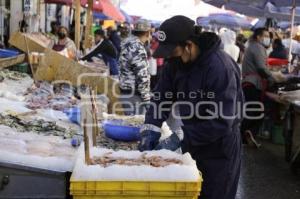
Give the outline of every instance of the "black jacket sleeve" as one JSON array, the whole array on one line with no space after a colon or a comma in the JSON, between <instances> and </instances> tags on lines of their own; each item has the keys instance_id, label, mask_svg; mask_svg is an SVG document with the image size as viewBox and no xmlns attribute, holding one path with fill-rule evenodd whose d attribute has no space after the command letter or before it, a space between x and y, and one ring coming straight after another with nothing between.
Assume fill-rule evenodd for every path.
<instances>
[{"instance_id":1,"label":"black jacket sleeve","mask_svg":"<svg viewBox=\"0 0 300 199\"><path fill-rule=\"evenodd\" d=\"M171 65L166 64L163 69L163 71L160 78L158 83L154 90L153 95L151 99L151 104L146 114L145 123L146 124L150 124L154 125L158 127L161 127L163 122L166 121L170 114L173 102L175 100L174 97L167 97L170 96L175 96L175 93L173 85L173 80L175 75L174 68L173 69Z\"/></svg>"},{"instance_id":2,"label":"black jacket sleeve","mask_svg":"<svg viewBox=\"0 0 300 199\"><path fill-rule=\"evenodd\" d=\"M116 50L111 42L107 40L104 40L99 46L89 53L82 58L82 60L88 60L88 61L92 59L92 57L94 57L98 55L99 54L105 54L110 57L113 58L117 58L117 54Z\"/></svg>"}]
</instances>

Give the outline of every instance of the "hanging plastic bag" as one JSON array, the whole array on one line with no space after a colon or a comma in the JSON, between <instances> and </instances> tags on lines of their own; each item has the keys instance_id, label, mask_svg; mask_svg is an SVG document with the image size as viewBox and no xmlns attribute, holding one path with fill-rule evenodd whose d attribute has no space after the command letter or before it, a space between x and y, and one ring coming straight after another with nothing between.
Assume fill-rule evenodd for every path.
<instances>
[{"instance_id":1,"label":"hanging plastic bag","mask_svg":"<svg viewBox=\"0 0 300 199\"><path fill-rule=\"evenodd\" d=\"M151 76L155 76L157 73L157 62L155 58L151 57L149 60L149 66L148 70Z\"/></svg>"}]
</instances>

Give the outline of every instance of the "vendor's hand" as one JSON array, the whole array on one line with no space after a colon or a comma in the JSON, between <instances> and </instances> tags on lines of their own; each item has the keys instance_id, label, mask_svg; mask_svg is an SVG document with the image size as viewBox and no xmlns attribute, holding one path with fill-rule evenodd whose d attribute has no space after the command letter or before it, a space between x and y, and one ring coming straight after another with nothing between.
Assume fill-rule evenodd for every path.
<instances>
[{"instance_id":1,"label":"vendor's hand","mask_svg":"<svg viewBox=\"0 0 300 199\"><path fill-rule=\"evenodd\" d=\"M159 142L160 136L161 138L161 133L156 131L148 130L144 130L146 131L141 132L141 138L140 143L138 147L138 150L141 151L153 150L157 145Z\"/></svg>"},{"instance_id":2,"label":"vendor's hand","mask_svg":"<svg viewBox=\"0 0 300 199\"><path fill-rule=\"evenodd\" d=\"M280 72L271 72L273 77L277 83L279 83L286 82L288 79L286 76L279 71Z\"/></svg>"},{"instance_id":3,"label":"vendor's hand","mask_svg":"<svg viewBox=\"0 0 300 199\"><path fill-rule=\"evenodd\" d=\"M168 150L175 151L179 148L181 147L181 142L179 138L176 133L172 133L172 135L164 140L163 140L160 142L159 143L155 148L155 150L167 149Z\"/></svg>"},{"instance_id":4,"label":"vendor's hand","mask_svg":"<svg viewBox=\"0 0 300 199\"><path fill-rule=\"evenodd\" d=\"M283 103L285 102L280 98L282 97L278 94L270 92L266 92L265 95L267 96L272 100L276 102L284 104Z\"/></svg>"},{"instance_id":5,"label":"vendor's hand","mask_svg":"<svg viewBox=\"0 0 300 199\"><path fill-rule=\"evenodd\" d=\"M280 93L279 95L279 99L281 102L282 103L288 105L289 104L294 100L293 97L288 95L288 93Z\"/></svg>"}]
</instances>

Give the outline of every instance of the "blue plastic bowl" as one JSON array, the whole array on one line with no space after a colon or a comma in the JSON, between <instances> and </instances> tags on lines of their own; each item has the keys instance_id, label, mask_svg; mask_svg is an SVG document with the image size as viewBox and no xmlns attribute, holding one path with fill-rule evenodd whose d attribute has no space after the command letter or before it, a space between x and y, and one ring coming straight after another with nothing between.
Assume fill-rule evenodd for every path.
<instances>
[{"instance_id":1,"label":"blue plastic bowl","mask_svg":"<svg viewBox=\"0 0 300 199\"><path fill-rule=\"evenodd\" d=\"M118 120L107 120L103 122L103 126L105 134L107 137L115 140L122 141L130 142L133 141L138 141L140 138L140 129L139 127L135 127L123 125L122 126L122 122Z\"/></svg>"},{"instance_id":2,"label":"blue plastic bowl","mask_svg":"<svg viewBox=\"0 0 300 199\"><path fill-rule=\"evenodd\" d=\"M74 107L72 108L68 108L63 110L63 111L67 116L71 122L75 123L80 125L80 109L78 107Z\"/></svg>"}]
</instances>

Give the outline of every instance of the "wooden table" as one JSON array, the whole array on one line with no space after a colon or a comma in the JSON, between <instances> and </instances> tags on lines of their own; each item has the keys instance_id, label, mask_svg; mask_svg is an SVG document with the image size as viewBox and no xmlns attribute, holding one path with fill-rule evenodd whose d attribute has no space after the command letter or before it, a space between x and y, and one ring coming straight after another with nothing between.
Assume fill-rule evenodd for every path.
<instances>
[{"instance_id":1,"label":"wooden table","mask_svg":"<svg viewBox=\"0 0 300 199\"><path fill-rule=\"evenodd\" d=\"M6 58L0 58L0 69L1 69L11 66L24 62L25 58L25 56L26 55L22 54L17 56Z\"/></svg>"}]
</instances>

